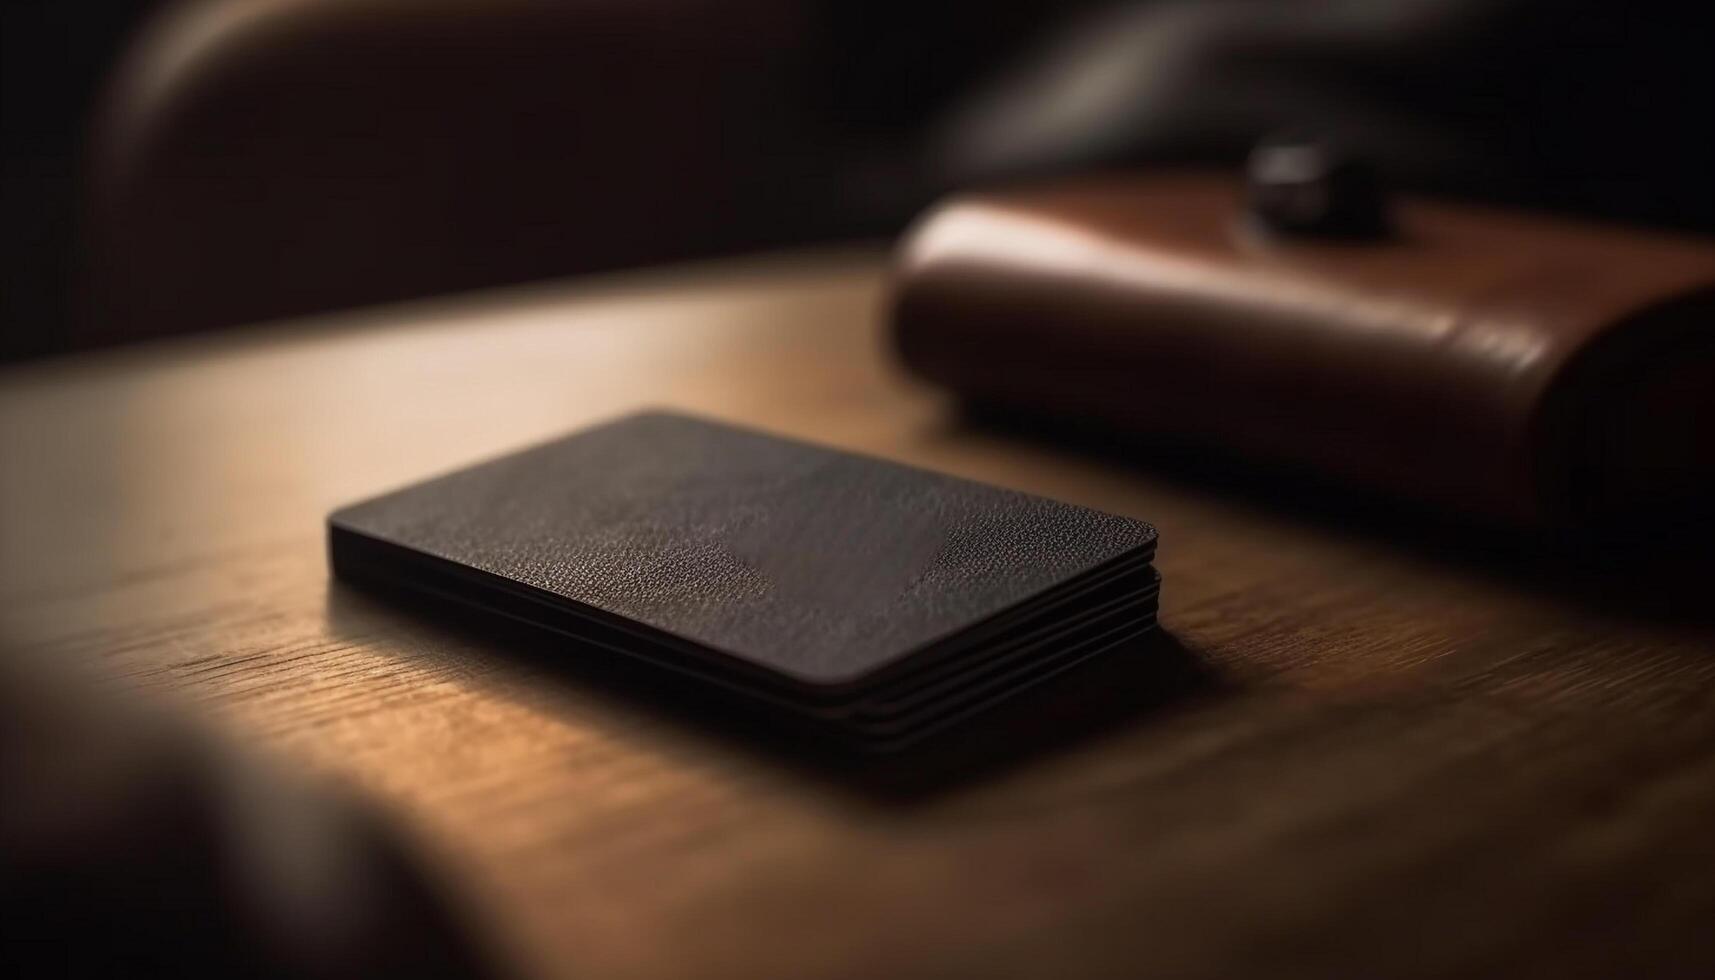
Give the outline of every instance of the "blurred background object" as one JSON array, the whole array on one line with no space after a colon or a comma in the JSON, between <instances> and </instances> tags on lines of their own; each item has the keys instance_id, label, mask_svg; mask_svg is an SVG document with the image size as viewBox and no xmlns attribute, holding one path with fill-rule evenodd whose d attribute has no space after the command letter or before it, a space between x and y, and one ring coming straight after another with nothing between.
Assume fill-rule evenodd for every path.
<instances>
[{"instance_id":1,"label":"blurred background object","mask_svg":"<svg viewBox=\"0 0 1715 980\"><path fill-rule=\"evenodd\" d=\"M1288 128L1321 131L1377 164L1386 180L1403 187L1689 229L1715 229L1715 132L1708 15L1699 5L1603 0L1158 0L1141 3L929 3L775 0L188 0L165 4L36 3L5 6L5 352L17 355L593 270L815 240L889 234L946 189L1078 170L1192 162L1236 166L1258 136Z\"/></svg>"},{"instance_id":2,"label":"blurred background object","mask_svg":"<svg viewBox=\"0 0 1715 980\"><path fill-rule=\"evenodd\" d=\"M1272 147L1261 148L1252 182L1200 174L1070 179L1016 190L967 193L935 208L903 244L892 320L897 346L908 366L975 405L1065 423L1096 423L1151 440L1150 458L1185 449L1210 458L1253 458L1496 523L1533 529L1636 538L1682 537L1715 516L1715 245L1692 237L1408 198L1384 205L1352 170L1300 142L1309 170L1329 173L1280 183ZM1383 207L1394 215L1390 232L1380 228Z\"/></svg>"}]
</instances>

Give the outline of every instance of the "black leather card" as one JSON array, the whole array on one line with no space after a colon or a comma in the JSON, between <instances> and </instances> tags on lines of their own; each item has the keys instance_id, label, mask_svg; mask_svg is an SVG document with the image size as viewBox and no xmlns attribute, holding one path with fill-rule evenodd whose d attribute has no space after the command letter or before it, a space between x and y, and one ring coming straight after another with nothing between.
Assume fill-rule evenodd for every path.
<instances>
[{"instance_id":1,"label":"black leather card","mask_svg":"<svg viewBox=\"0 0 1715 980\"><path fill-rule=\"evenodd\" d=\"M688 674L865 739L891 739L946 724L1060 664L1061 669L1151 627L1154 616L1153 528L1143 522L930 472L675 414L652 412L630 417L342 509L329 517L331 561L342 577L430 594L534 623L570 636L568 657L620 653Z\"/></svg>"}]
</instances>

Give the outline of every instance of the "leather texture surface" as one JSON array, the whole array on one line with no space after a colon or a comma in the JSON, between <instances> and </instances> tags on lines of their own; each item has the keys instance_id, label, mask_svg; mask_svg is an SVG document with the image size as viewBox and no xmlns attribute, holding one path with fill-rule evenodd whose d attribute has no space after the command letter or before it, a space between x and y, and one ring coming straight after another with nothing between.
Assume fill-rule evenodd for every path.
<instances>
[{"instance_id":1,"label":"leather texture surface","mask_svg":"<svg viewBox=\"0 0 1715 980\"><path fill-rule=\"evenodd\" d=\"M973 482L679 415L646 412L342 509L329 518L335 534L352 533L516 582L811 684L843 684L864 677L1111 565L1133 567L1152 556L1156 531L1143 522Z\"/></svg>"},{"instance_id":2,"label":"leather texture surface","mask_svg":"<svg viewBox=\"0 0 1715 980\"><path fill-rule=\"evenodd\" d=\"M1572 526L1703 507L1715 492L1715 346L1708 328L1715 315L1715 245L1708 241L1409 198L1395 202L1396 236L1352 244L1271 236L1245 224L1237 181L1213 175L1157 175L1084 179L974 195L946 203L923 221L902 249L893 322L901 355L919 374L981 402L1098 421L1296 466L1508 523Z\"/></svg>"}]
</instances>

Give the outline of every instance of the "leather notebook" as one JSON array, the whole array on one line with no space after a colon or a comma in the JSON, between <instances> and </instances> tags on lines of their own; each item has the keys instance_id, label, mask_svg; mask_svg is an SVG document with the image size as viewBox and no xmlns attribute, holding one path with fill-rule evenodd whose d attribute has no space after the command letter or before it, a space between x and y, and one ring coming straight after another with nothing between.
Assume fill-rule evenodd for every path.
<instances>
[{"instance_id":1,"label":"leather notebook","mask_svg":"<svg viewBox=\"0 0 1715 980\"><path fill-rule=\"evenodd\" d=\"M1227 455L1351 484L1503 525L1570 535L1575 544L1599 527L1603 534L1681 533L1715 519L1715 241L1406 196L1392 202L1392 231L1367 240L1333 239L1268 231L1246 214L1244 182L1224 175L1152 173L1085 177L979 192L946 201L923 218L900 248L892 320L897 349L907 367L979 408L1106 429L1206 459Z\"/></svg>"},{"instance_id":2,"label":"leather notebook","mask_svg":"<svg viewBox=\"0 0 1715 980\"><path fill-rule=\"evenodd\" d=\"M1154 627L1159 578L1151 565L1157 533L1148 523L970 481L677 414L649 411L340 509L329 517L330 561L339 578L444 600L533 624L566 637L566 657L625 656L705 683L708 689L855 744L886 748L911 742L1101 653L1120 648Z\"/></svg>"}]
</instances>

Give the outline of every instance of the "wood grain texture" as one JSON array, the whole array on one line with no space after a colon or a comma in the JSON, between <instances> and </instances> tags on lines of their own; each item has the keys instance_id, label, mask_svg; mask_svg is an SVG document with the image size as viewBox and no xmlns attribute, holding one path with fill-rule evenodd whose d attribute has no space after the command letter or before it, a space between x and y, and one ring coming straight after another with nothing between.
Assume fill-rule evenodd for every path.
<instances>
[{"instance_id":1,"label":"wood grain texture","mask_svg":"<svg viewBox=\"0 0 1715 980\"><path fill-rule=\"evenodd\" d=\"M547 977L761 977L1710 976L1715 956L1715 632L1699 617L1670 617L1487 563L1263 505L1098 454L961 423L941 398L898 375L878 324L882 264L872 255L835 255L657 273L409 307L6 369L0 379L0 638L10 647L91 661L119 684L167 693L227 731L364 790L409 824L531 974ZM645 405L669 405L1144 518L1161 528L1162 623L1205 682L1194 695L1165 699L1086 739L921 797L892 801L850 791L650 705L501 649L506 641L415 617L329 584L321 521L334 506Z\"/></svg>"}]
</instances>

